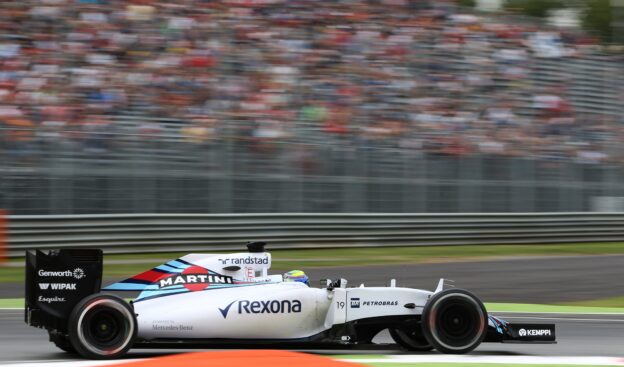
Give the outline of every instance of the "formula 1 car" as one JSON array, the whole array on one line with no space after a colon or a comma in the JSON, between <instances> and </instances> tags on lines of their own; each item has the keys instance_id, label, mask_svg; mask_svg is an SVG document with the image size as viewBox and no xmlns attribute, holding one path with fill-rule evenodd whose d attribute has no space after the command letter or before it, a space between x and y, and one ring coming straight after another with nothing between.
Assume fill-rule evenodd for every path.
<instances>
[{"instance_id":1,"label":"formula 1 car","mask_svg":"<svg viewBox=\"0 0 624 367\"><path fill-rule=\"evenodd\" d=\"M442 279L434 291L398 287L393 279L388 287L348 287L345 279L327 280L323 288L315 288L300 282L286 282L281 275L268 275L272 256L264 250L264 242L248 243L248 252L223 255L190 254L104 288L103 291L141 291L137 298L129 302L115 295L101 292L102 254L100 250L70 249L27 252L25 321L29 325L47 329L51 341L62 350L77 353L87 358L104 359L121 357L131 348L153 347L253 347L327 349L332 347L349 348L372 345L373 338L382 330L389 329L391 337L400 346L411 351L428 351L434 349L444 353L468 353L483 342L555 343L555 326L548 324L512 324L488 314L482 302L469 291L452 288L446 290Z\"/></svg>"}]
</instances>

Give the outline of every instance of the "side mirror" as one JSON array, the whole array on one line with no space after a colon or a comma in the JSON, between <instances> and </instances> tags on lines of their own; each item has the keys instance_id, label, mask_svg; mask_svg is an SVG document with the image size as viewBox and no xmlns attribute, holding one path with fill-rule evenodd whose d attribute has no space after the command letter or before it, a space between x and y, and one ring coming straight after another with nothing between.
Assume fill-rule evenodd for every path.
<instances>
[{"instance_id":1,"label":"side mirror","mask_svg":"<svg viewBox=\"0 0 624 367\"><path fill-rule=\"evenodd\" d=\"M343 278L341 278L336 280L326 279L322 279L321 282L321 286L324 286L323 285L330 291L336 288L346 288L347 286L347 280Z\"/></svg>"}]
</instances>

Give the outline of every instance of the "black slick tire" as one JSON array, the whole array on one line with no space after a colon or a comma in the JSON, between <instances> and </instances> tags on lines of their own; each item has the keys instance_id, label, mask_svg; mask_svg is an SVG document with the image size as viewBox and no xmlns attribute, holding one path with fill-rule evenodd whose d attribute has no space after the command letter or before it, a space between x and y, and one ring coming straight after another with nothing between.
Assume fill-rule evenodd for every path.
<instances>
[{"instance_id":1,"label":"black slick tire","mask_svg":"<svg viewBox=\"0 0 624 367\"><path fill-rule=\"evenodd\" d=\"M409 351L414 351L425 352L430 351L434 348L423 335L420 327L416 325L416 328L411 330L404 328L393 328L389 329L389 333L396 344Z\"/></svg>"},{"instance_id":2,"label":"black slick tire","mask_svg":"<svg viewBox=\"0 0 624 367\"><path fill-rule=\"evenodd\" d=\"M464 354L473 350L482 342L486 335L488 326L488 319L487 312L482 302L474 295L466 290L458 289L447 289L431 296L423 311L422 318L422 333L432 346L442 353L457 354Z\"/></svg>"},{"instance_id":3,"label":"black slick tire","mask_svg":"<svg viewBox=\"0 0 624 367\"><path fill-rule=\"evenodd\" d=\"M137 334L137 323L135 314L130 305L118 296L99 293L86 297L75 306L70 315L68 326L69 341L78 354L86 358L93 359L109 359L118 358L126 353L132 346Z\"/></svg>"},{"instance_id":4,"label":"black slick tire","mask_svg":"<svg viewBox=\"0 0 624 367\"><path fill-rule=\"evenodd\" d=\"M54 343L55 346L63 351L68 353L75 354L76 352L75 348L73 346L66 335L56 332L49 331L49 338L52 343Z\"/></svg>"}]
</instances>

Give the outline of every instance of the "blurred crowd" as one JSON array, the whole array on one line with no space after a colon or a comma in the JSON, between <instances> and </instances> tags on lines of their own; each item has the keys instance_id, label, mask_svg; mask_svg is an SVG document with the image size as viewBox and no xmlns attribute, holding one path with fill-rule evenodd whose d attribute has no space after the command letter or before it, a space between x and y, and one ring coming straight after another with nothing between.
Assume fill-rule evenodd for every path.
<instances>
[{"instance_id":1,"label":"blurred crowd","mask_svg":"<svg viewBox=\"0 0 624 367\"><path fill-rule=\"evenodd\" d=\"M255 151L270 150L283 143L326 143L364 147L383 147L452 155L480 153L596 163L624 161L618 142L624 141L624 129L616 117L603 114L581 115L566 96L566 85L536 86L527 76L542 59L577 58L596 52L597 42L584 34L511 21L504 16L469 14L451 1L399 0L45 0L0 1L0 139L7 156L28 158L59 146L99 153L116 149L118 140L141 141L174 138L199 147L226 140L240 142Z\"/></svg>"}]
</instances>

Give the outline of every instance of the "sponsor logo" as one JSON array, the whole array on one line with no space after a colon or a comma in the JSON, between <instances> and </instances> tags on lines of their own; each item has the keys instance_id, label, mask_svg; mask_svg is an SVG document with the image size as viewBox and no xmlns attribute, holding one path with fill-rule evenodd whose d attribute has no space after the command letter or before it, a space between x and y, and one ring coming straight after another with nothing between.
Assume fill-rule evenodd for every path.
<instances>
[{"instance_id":1,"label":"sponsor logo","mask_svg":"<svg viewBox=\"0 0 624 367\"><path fill-rule=\"evenodd\" d=\"M380 300L376 300L374 301L363 301L362 304L364 306L396 306L398 305L398 301L390 301L386 300L378 301Z\"/></svg>"},{"instance_id":2,"label":"sponsor logo","mask_svg":"<svg viewBox=\"0 0 624 367\"><path fill-rule=\"evenodd\" d=\"M231 258L217 259L224 265L269 265L269 260L268 256L262 257L255 257L249 256L242 258L235 257L237 258Z\"/></svg>"},{"instance_id":3,"label":"sponsor logo","mask_svg":"<svg viewBox=\"0 0 624 367\"><path fill-rule=\"evenodd\" d=\"M350 301L350 307L353 308L359 308L365 306L396 306L398 305L398 301L380 300L373 300L371 301L367 300L361 301L360 298L351 298Z\"/></svg>"},{"instance_id":4,"label":"sponsor logo","mask_svg":"<svg viewBox=\"0 0 624 367\"><path fill-rule=\"evenodd\" d=\"M518 333L520 337L531 336L551 336L551 330L549 329L527 329L521 328Z\"/></svg>"},{"instance_id":5,"label":"sponsor logo","mask_svg":"<svg viewBox=\"0 0 624 367\"><path fill-rule=\"evenodd\" d=\"M39 286L41 290L46 290L50 289L55 290L76 290L76 284L74 283L39 283Z\"/></svg>"},{"instance_id":6,"label":"sponsor logo","mask_svg":"<svg viewBox=\"0 0 624 367\"><path fill-rule=\"evenodd\" d=\"M73 275L75 279L81 279L85 277L85 273L83 269L81 268L77 268L73 270Z\"/></svg>"},{"instance_id":7,"label":"sponsor logo","mask_svg":"<svg viewBox=\"0 0 624 367\"><path fill-rule=\"evenodd\" d=\"M85 273L83 269L81 268L77 268L73 270L59 271L48 271L41 269L38 271L38 275L42 277L72 277L79 280L85 277Z\"/></svg>"},{"instance_id":8,"label":"sponsor logo","mask_svg":"<svg viewBox=\"0 0 624 367\"><path fill-rule=\"evenodd\" d=\"M239 300L235 300L223 308L218 308L224 318L226 318L232 306L236 303L238 304L236 308L239 314L273 314L296 313L300 313L302 308L301 300L273 300L259 301Z\"/></svg>"},{"instance_id":9,"label":"sponsor logo","mask_svg":"<svg viewBox=\"0 0 624 367\"><path fill-rule=\"evenodd\" d=\"M69 270L63 271L46 271L42 269L38 270L38 275L44 277L73 277L73 272Z\"/></svg>"},{"instance_id":10,"label":"sponsor logo","mask_svg":"<svg viewBox=\"0 0 624 367\"><path fill-rule=\"evenodd\" d=\"M167 325L153 324L152 326L152 330L159 331L191 331L193 330L193 326L189 325L184 325L180 324L176 325Z\"/></svg>"},{"instance_id":11,"label":"sponsor logo","mask_svg":"<svg viewBox=\"0 0 624 367\"><path fill-rule=\"evenodd\" d=\"M209 274L207 269L197 266L191 266L183 271L181 274L175 274L163 279L159 280L159 288L163 288L176 285L182 285L190 291L200 291L206 289L212 284L233 284L233 278L229 276L217 274Z\"/></svg>"},{"instance_id":12,"label":"sponsor logo","mask_svg":"<svg viewBox=\"0 0 624 367\"><path fill-rule=\"evenodd\" d=\"M65 302L65 298L56 296L54 297L47 297L39 296L38 299L39 302L48 303L48 304L53 303L61 302Z\"/></svg>"}]
</instances>

